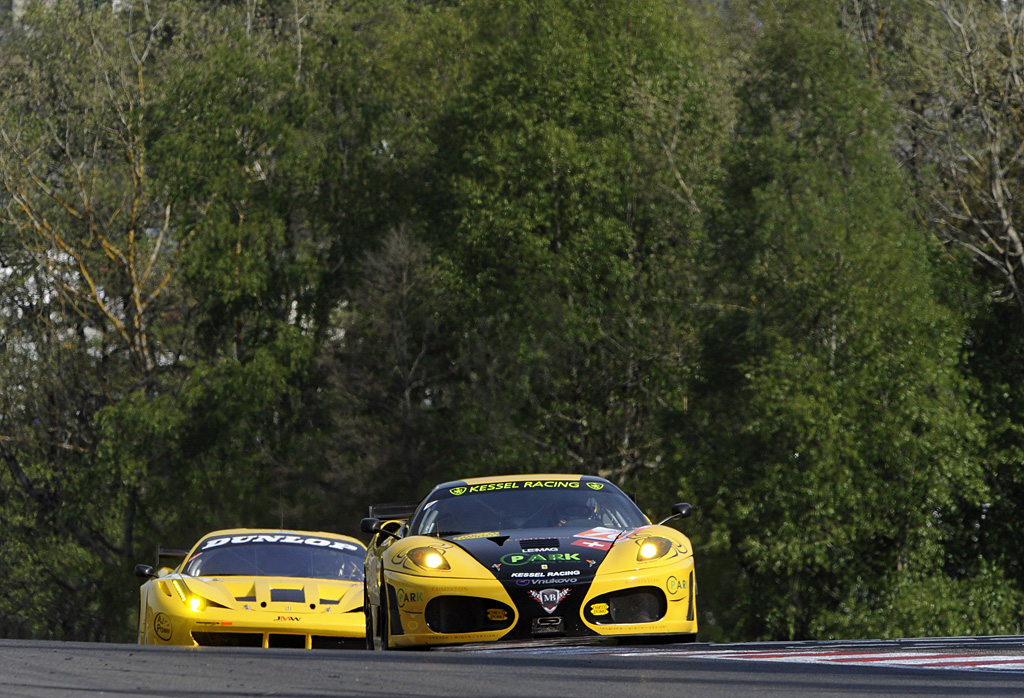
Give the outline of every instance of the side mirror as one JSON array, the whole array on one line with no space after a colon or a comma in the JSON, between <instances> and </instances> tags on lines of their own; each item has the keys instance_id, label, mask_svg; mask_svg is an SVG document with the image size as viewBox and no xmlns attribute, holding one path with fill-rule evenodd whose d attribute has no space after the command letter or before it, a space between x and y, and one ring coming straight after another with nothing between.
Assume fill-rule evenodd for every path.
<instances>
[{"instance_id":1,"label":"side mirror","mask_svg":"<svg viewBox=\"0 0 1024 698\"><path fill-rule=\"evenodd\" d=\"M661 521L659 525L666 524L669 520L687 518L692 515L693 511L692 505L688 503L678 503L672 506L672 515Z\"/></svg>"},{"instance_id":2,"label":"side mirror","mask_svg":"<svg viewBox=\"0 0 1024 698\"><path fill-rule=\"evenodd\" d=\"M678 503L672 506L672 512L674 517L683 518L687 518L691 516L693 512L693 508L691 504L687 503Z\"/></svg>"},{"instance_id":3,"label":"side mirror","mask_svg":"<svg viewBox=\"0 0 1024 698\"><path fill-rule=\"evenodd\" d=\"M376 518L363 518L360 523L360 530L365 533L378 535L377 534L399 539L400 537L396 532L400 526L397 522L390 521L385 523Z\"/></svg>"},{"instance_id":4,"label":"side mirror","mask_svg":"<svg viewBox=\"0 0 1024 698\"><path fill-rule=\"evenodd\" d=\"M141 564L137 564L134 569L134 576L145 579L152 578L157 576L152 566Z\"/></svg>"},{"instance_id":5,"label":"side mirror","mask_svg":"<svg viewBox=\"0 0 1024 698\"><path fill-rule=\"evenodd\" d=\"M360 529L363 533L374 534L381 532L381 522L376 518L363 518L360 523Z\"/></svg>"}]
</instances>

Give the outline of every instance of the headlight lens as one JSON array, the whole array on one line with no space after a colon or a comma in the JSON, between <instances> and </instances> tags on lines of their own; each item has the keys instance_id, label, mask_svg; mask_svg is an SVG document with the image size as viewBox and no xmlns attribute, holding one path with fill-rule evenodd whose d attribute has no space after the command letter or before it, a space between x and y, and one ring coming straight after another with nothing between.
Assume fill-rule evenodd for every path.
<instances>
[{"instance_id":1,"label":"headlight lens","mask_svg":"<svg viewBox=\"0 0 1024 698\"><path fill-rule=\"evenodd\" d=\"M184 583L180 579L175 579L172 583L174 589L182 603L188 607L192 612L199 612L205 609L207 605L206 600L199 596L192 594Z\"/></svg>"},{"instance_id":2,"label":"headlight lens","mask_svg":"<svg viewBox=\"0 0 1024 698\"><path fill-rule=\"evenodd\" d=\"M661 537L653 536L638 541L639 548L637 555L637 562L650 561L662 558L670 552L672 548L672 543L667 539Z\"/></svg>"},{"instance_id":3,"label":"headlight lens","mask_svg":"<svg viewBox=\"0 0 1024 698\"><path fill-rule=\"evenodd\" d=\"M408 559L418 566L428 570L449 570L450 566L441 550L429 546L412 549L407 555Z\"/></svg>"}]
</instances>

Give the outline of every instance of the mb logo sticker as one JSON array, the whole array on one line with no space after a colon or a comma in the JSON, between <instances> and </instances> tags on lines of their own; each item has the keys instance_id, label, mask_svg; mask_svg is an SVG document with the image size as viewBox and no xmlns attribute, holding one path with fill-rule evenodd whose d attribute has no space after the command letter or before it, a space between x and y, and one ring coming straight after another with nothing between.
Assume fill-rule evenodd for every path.
<instances>
[{"instance_id":1,"label":"mb logo sticker","mask_svg":"<svg viewBox=\"0 0 1024 698\"><path fill-rule=\"evenodd\" d=\"M567 588L563 589L549 588L538 591L532 590L529 592L532 597L539 602L546 613L551 614L555 611L560 602L569 594L570 590Z\"/></svg>"},{"instance_id":2,"label":"mb logo sticker","mask_svg":"<svg viewBox=\"0 0 1024 698\"><path fill-rule=\"evenodd\" d=\"M586 483L589 488L593 490L599 490L603 489L603 483L592 482L588 482Z\"/></svg>"},{"instance_id":3,"label":"mb logo sticker","mask_svg":"<svg viewBox=\"0 0 1024 698\"><path fill-rule=\"evenodd\" d=\"M467 491L467 487L457 487L449 489L450 493L456 496L463 494Z\"/></svg>"}]
</instances>

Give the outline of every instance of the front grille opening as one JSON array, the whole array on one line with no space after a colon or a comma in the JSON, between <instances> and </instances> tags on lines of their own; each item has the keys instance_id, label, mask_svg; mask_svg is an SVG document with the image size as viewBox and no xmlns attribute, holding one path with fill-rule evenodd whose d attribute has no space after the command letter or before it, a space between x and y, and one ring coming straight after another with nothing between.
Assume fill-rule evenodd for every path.
<instances>
[{"instance_id":1,"label":"front grille opening","mask_svg":"<svg viewBox=\"0 0 1024 698\"><path fill-rule=\"evenodd\" d=\"M427 605L425 611L425 619L428 627L433 631L439 633L461 633L491 631L505 629L512 625L515 619L515 611L504 603L478 597L458 596L442 596L432 599Z\"/></svg>"},{"instance_id":2,"label":"front grille opening","mask_svg":"<svg viewBox=\"0 0 1024 698\"><path fill-rule=\"evenodd\" d=\"M524 551L546 548L558 548L560 541L556 538L543 538L541 539L525 539L520 542L521 548Z\"/></svg>"},{"instance_id":3,"label":"front grille opening","mask_svg":"<svg viewBox=\"0 0 1024 698\"><path fill-rule=\"evenodd\" d=\"M587 602L584 612L586 620L591 623L600 625L630 623L648 623L657 621L664 617L667 611L667 600L663 591L657 587L649 586L613 592L601 595Z\"/></svg>"},{"instance_id":4,"label":"front grille opening","mask_svg":"<svg viewBox=\"0 0 1024 698\"><path fill-rule=\"evenodd\" d=\"M271 634L268 635L268 642L267 646L271 648L293 648L304 649L306 646L306 635L280 634Z\"/></svg>"},{"instance_id":5,"label":"front grille opening","mask_svg":"<svg viewBox=\"0 0 1024 698\"><path fill-rule=\"evenodd\" d=\"M301 603L305 601L305 595L303 589L291 589L285 588L281 589L273 588L271 591L271 602L292 602Z\"/></svg>"},{"instance_id":6,"label":"front grille opening","mask_svg":"<svg viewBox=\"0 0 1024 698\"><path fill-rule=\"evenodd\" d=\"M364 637L354 638L350 638L327 636L320 636L314 635L311 639L311 645L312 649L332 650L346 650L357 649L361 650L366 649L366 640Z\"/></svg>"},{"instance_id":7,"label":"front grille opening","mask_svg":"<svg viewBox=\"0 0 1024 698\"><path fill-rule=\"evenodd\" d=\"M192 637L199 646L220 647L263 647L263 633L217 632L208 632L192 631Z\"/></svg>"}]
</instances>

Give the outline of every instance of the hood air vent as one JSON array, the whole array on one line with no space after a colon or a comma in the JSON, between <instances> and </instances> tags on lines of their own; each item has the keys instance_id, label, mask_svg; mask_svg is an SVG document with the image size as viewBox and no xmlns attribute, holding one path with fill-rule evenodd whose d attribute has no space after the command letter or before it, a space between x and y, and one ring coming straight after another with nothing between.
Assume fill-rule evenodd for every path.
<instances>
[{"instance_id":1,"label":"hood air vent","mask_svg":"<svg viewBox=\"0 0 1024 698\"><path fill-rule=\"evenodd\" d=\"M544 548L558 548L560 541L556 538L541 538L537 539L527 539L520 542L521 547L523 551L534 550Z\"/></svg>"}]
</instances>

